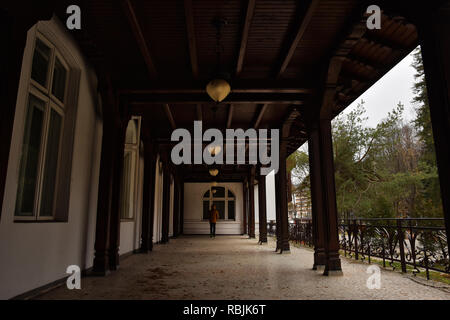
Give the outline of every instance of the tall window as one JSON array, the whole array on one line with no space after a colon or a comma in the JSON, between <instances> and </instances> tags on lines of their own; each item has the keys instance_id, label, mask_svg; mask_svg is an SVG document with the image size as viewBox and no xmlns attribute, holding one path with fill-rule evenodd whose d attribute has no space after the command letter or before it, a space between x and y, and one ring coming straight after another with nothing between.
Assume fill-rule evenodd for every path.
<instances>
[{"instance_id":1,"label":"tall window","mask_svg":"<svg viewBox=\"0 0 450 320\"><path fill-rule=\"evenodd\" d=\"M126 132L123 169L122 183L121 186L120 211L121 219L130 220L134 218L135 205L137 200L137 191L138 181L137 177L139 156L139 146L140 140L139 136L140 128L140 117L133 117L128 124Z\"/></svg>"},{"instance_id":2,"label":"tall window","mask_svg":"<svg viewBox=\"0 0 450 320\"><path fill-rule=\"evenodd\" d=\"M236 201L234 193L229 189L225 187L212 187L204 193L202 201L203 201L203 219L205 220L209 219L209 211L212 205L214 204L219 212L219 220L235 220L235 201Z\"/></svg>"},{"instance_id":3,"label":"tall window","mask_svg":"<svg viewBox=\"0 0 450 320\"><path fill-rule=\"evenodd\" d=\"M17 194L15 212L16 219L31 220L50 220L54 218L56 197L58 190L57 186L61 152L61 144L65 114L65 104L69 69L67 64L54 46L39 34L36 38L32 62L31 77L29 81L25 123Z\"/></svg>"}]
</instances>

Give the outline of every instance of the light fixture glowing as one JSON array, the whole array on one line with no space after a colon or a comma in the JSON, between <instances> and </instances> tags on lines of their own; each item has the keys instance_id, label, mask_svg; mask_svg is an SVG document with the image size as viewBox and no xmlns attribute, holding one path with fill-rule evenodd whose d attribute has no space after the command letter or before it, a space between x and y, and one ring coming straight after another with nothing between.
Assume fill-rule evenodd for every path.
<instances>
[{"instance_id":1,"label":"light fixture glowing","mask_svg":"<svg viewBox=\"0 0 450 320\"><path fill-rule=\"evenodd\" d=\"M231 90L230 84L225 80L223 79L213 79L207 84L206 89L206 90L208 94L214 101L218 103L224 100L229 94Z\"/></svg>"},{"instance_id":2,"label":"light fixture glowing","mask_svg":"<svg viewBox=\"0 0 450 320\"><path fill-rule=\"evenodd\" d=\"M221 147L217 145L215 146L209 146L208 148L208 152L213 156L214 156L220 153L221 151Z\"/></svg>"},{"instance_id":3,"label":"light fixture glowing","mask_svg":"<svg viewBox=\"0 0 450 320\"><path fill-rule=\"evenodd\" d=\"M219 171L218 169L210 169L209 171L210 175L215 177L216 176L218 175Z\"/></svg>"},{"instance_id":4,"label":"light fixture glowing","mask_svg":"<svg viewBox=\"0 0 450 320\"><path fill-rule=\"evenodd\" d=\"M217 186L217 182L213 181L215 182L212 182L212 186L215 187L213 186Z\"/></svg>"}]
</instances>

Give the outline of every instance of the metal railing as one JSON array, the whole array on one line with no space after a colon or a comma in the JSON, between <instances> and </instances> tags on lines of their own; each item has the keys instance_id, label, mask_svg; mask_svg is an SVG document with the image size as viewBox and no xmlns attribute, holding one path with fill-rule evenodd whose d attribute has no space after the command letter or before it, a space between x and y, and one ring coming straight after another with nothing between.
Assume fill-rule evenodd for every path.
<instances>
[{"instance_id":1,"label":"metal railing","mask_svg":"<svg viewBox=\"0 0 450 320\"><path fill-rule=\"evenodd\" d=\"M360 218L356 219L343 219L339 221L339 243L344 256L371 263L372 258L379 258L385 268L388 264L393 269L400 269L404 272L410 271L414 273L425 271L428 280L430 277L429 270L450 274L449 254L447 244L447 237L444 224L444 219L440 218ZM289 232L290 240L302 245L313 247L313 229L311 219L296 219L289 224ZM272 221L268 223L268 233L275 236L276 230L276 223Z\"/></svg>"}]
</instances>

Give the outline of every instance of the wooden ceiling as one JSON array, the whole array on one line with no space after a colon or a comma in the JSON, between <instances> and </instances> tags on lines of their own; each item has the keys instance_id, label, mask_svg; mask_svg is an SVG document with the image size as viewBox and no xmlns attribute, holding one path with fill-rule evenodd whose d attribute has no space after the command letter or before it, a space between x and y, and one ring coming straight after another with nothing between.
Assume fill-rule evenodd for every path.
<instances>
[{"instance_id":1,"label":"wooden ceiling","mask_svg":"<svg viewBox=\"0 0 450 320\"><path fill-rule=\"evenodd\" d=\"M300 113L291 129L289 153L295 150L307 140L306 128L310 111L318 107L317 102L324 86L324 75L331 57L338 55L344 62L339 75L333 111L337 115L418 45L417 28L403 17L388 10L383 11L381 30L367 30L365 10L370 2L357 0L178 0L92 0L82 2L83 29L73 34L90 61L101 61L109 70L115 87L134 113L146 116L153 136L161 140L168 139L173 128L191 128L194 120L202 120L204 127L231 128L280 128L283 121L294 107ZM213 104L204 89L216 66L216 29L211 22L217 17L225 18L226 22L221 39L221 66L231 74L232 92L214 114L211 108ZM62 11L60 17L66 17Z\"/></svg>"}]
</instances>

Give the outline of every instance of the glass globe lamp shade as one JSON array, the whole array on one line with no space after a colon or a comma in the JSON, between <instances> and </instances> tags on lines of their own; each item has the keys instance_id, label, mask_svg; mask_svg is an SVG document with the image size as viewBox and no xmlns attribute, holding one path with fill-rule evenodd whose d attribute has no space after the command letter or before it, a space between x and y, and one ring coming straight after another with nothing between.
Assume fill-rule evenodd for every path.
<instances>
[{"instance_id":1,"label":"glass globe lamp shade","mask_svg":"<svg viewBox=\"0 0 450 320\"><path fill-rule=\"evenodd\" d=\"M221 79L214 79L209 82L206 87L206 90L211 99L218 103L222 101L227 97L231 90L230 84L225 80Z\"/></svg>"}]
</instances>

